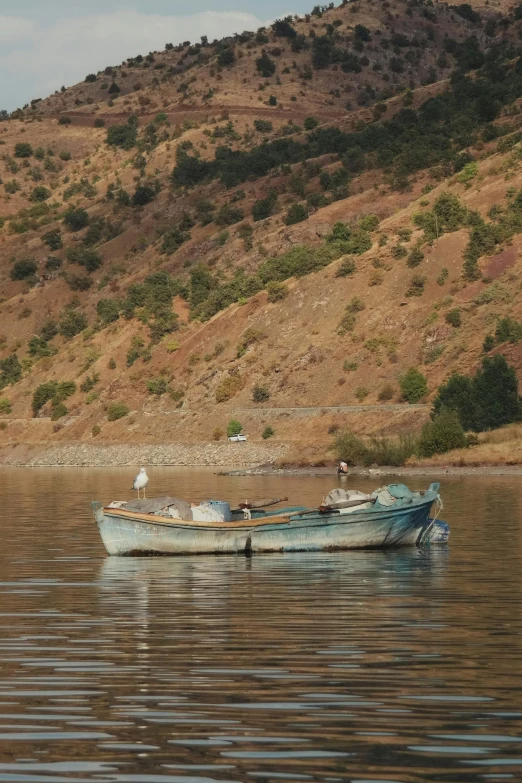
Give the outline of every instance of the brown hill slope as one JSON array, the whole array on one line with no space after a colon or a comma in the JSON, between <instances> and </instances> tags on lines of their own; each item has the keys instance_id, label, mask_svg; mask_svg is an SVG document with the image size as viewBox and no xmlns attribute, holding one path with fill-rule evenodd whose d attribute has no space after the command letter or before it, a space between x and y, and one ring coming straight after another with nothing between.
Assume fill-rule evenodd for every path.
<instances>
[{"instance_id":1,"label":"brown hill slope","mask_svg":"<svg viewBox=\"0 0 522 783\"><path fill-rule=\"evenodd\" d=\"M336 427L349 423L361 432L396 432L419 425L427 413L389 407L400 400L398 378L409 366L420 366L433 391L452 369L473 370L482 356L482 343L501 317L521 318L519 240L516 230L480 261L482 281L463 276L463 255L471 232L465 223L430 240L412 220L414 213L431 210L442 194L452 193L465 207L486 217L493 206L505 209L522 182L518 151L519 103L506 104L497 120L498 133L510 132L513 144L470 132L469 151L477 162L460 173L447 165L420 166L405 182L370 152L363 167L350 162L349 177L333 152L313 156L313 160L285 164L232 184L209 176L195 187L172 184L171 171L183 156L211 162L221 144L243 155L266 139L307 143L304 121L311 117L326 128L360 131L444 92L454 66L497 43L517 38L517 23L488 6L479 25L442 4L371 3L367 0L291 22L297 36L290 39L267 31L209 46L174 48L119 67L39 103L0 126L4 199L0 237L0 359L6 361L2 437L5 444L82 441L143 443L211 439L235 414L255 439L271 424L280 440L327 443ZM303 252L309 269L327 252L332 262L314 272L259 291L259 275L269 259ZM366 215L374 215L363 232L371 247L346 254L347 247L325 242L338 222L354 227ZM52 387L39 409L32 396L40 386L52 381L76 384L54 396ZM271 193L278 197L271 216L255 221L252 208ZM107 126L136 134L132 144L107 144ZM286 217L295 204L308 204L309 219L293 224ZM133 309L129 311L129 287L161 271L167 274L152 286L132 289ZM255 64L264 50L276 73L262 78ZM522 368L518 345L496 347ZM226 308L227 284L243 287ZM131 413L113 421L115 402L126 406ZM233 48L234 63L219 66L218 57ZM108 102L104 79L120 89ZM139 128L125 124L129 116L138 114ZM422 257L415 267L412 250L419 245ZM363 404L373 409L329 411ZM294 407L314 408L297 417ZM225 174L234 175L234 158Z\"/></svg>"}]
</instances>

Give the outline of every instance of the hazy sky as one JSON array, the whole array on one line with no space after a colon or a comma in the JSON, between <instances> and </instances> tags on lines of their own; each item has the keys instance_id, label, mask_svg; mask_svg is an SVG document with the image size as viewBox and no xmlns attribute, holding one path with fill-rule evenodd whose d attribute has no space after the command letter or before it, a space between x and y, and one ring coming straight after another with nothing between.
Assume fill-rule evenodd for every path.
<instances>
[{"instance_id":1,"label":"hazy sky","mask_svg":"<svg viewBox=\"0 0 522 783\"><path fill-rule=\"evenodd\" d=\"M291 13L304 13L310 4L304 0L194 0L188 3L177 0L58 0L0 0L0 109L12 110L36 98L44 98L64 85L69 86L83 79L88 73L97 71L108 65L117 65L127 57L163 49L166 42L177 43L184 40L199 41L201 35L207 35L210 40L235 32L256 29L272 19Z\"/></svg>"}]
</instances>

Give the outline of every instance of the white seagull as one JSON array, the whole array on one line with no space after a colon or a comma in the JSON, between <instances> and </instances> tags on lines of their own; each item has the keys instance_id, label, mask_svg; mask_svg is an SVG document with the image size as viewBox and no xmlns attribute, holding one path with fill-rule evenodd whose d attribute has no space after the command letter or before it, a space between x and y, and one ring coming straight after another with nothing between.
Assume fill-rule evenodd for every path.
<instances>
[{"instance_id":1,"label":"white seagull","mask_svg":"<svg viewBox=\"0 0 522 783\"><path fill-rule=\"evenodd\" d=\"M149 481L149 478L144 467L142 467L138 475L135 477L132 489L138 491L138 499L140 499L140 490L143 489L144 493L144 498L146 498L145 489Z\"/></svg>"}]
</instances>

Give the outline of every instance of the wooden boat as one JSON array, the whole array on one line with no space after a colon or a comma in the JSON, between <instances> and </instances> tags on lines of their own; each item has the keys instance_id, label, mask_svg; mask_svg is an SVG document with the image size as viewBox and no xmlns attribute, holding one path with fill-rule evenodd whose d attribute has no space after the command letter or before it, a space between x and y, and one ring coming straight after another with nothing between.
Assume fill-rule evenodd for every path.
<instances>
[{"instance_id":1,"label":"wooden boat","mask_svg":"<svg viewBox=\"0 0 522 783\"><path fill-rule=\"evenodd\" d=\"M440 504L439 483L435 483L423 492L411 492L405 487L408 494L389 507L384 507L378 502L367 503L361 508L311 510L303 507L286 508L272 513L262 509L246 512L252 518L246 519L244 509L235 509L230 522L209 522L191 521L103 506L100 502L92 502L94 514L105 548L110 555L125 556L201 554L244 554L277 552L325 551L372 548L388 548L446 542L450 533L447 525L428 516L434 503Z\"/></svg>"}]
</instances>

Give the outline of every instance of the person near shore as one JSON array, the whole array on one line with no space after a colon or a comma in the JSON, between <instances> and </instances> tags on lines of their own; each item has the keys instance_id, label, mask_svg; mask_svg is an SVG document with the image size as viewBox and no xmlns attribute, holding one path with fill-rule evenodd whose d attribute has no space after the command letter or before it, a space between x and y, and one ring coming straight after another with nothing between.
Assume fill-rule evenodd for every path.
<instances>
[{"instance_id":1,"label":"person near shore","mask_svg":"<svg viewBox=\"0 0 522 783\"><path fill-rule=\"evenodd\" d=\"M338 464L338 470L337 468L338 475L347 475L348 473L348 467L347 463L341 460Z\"/></svg>"}]
</instances>

